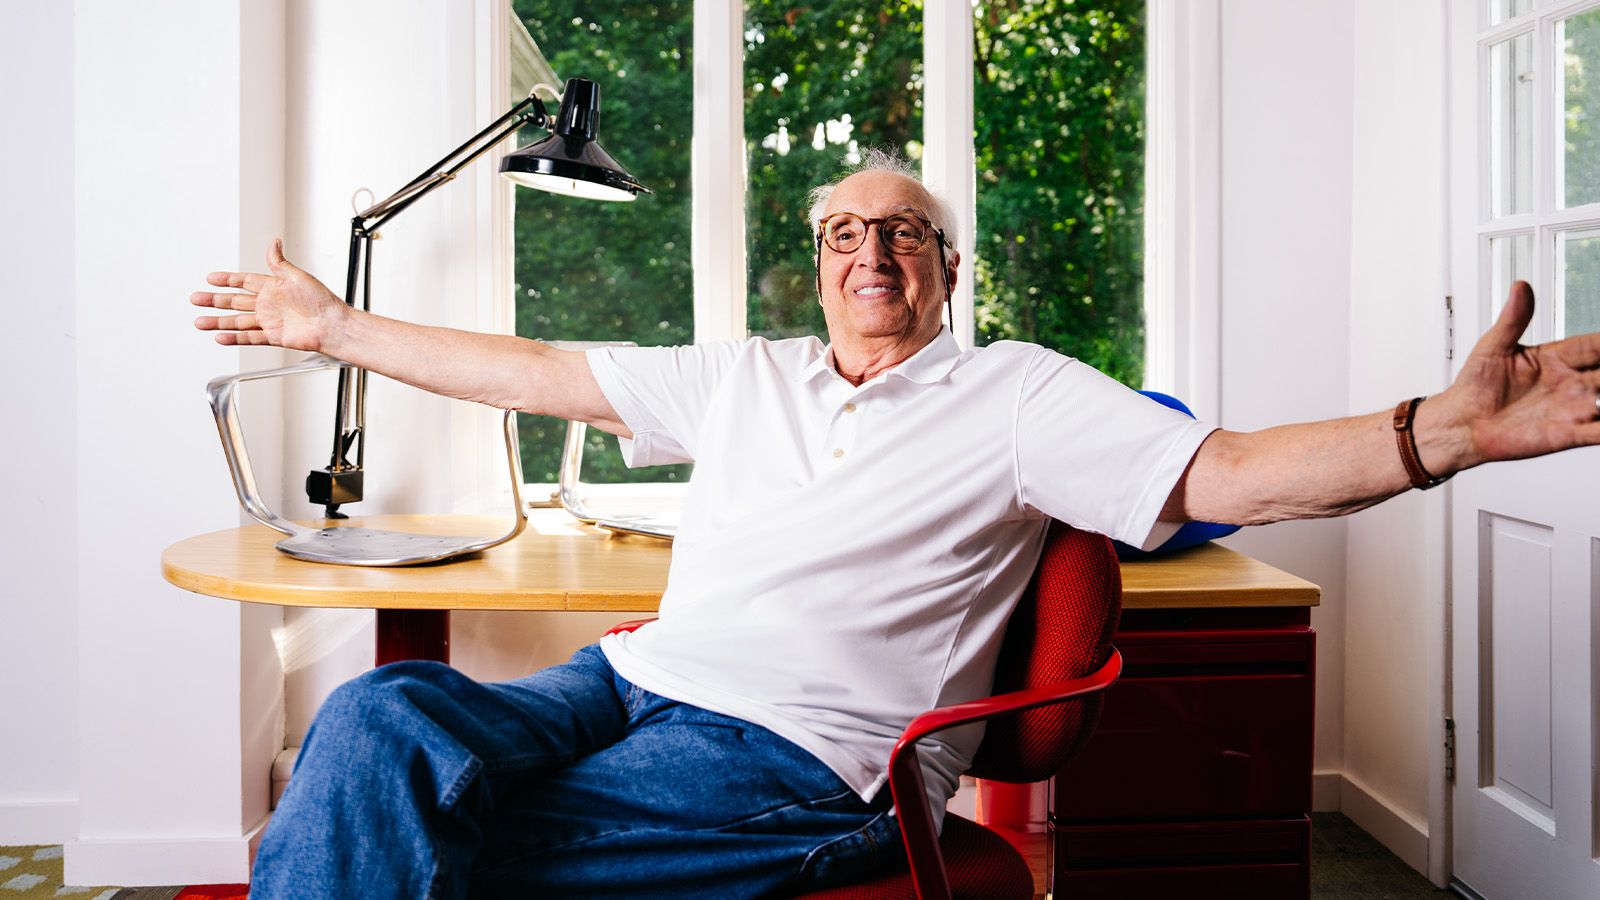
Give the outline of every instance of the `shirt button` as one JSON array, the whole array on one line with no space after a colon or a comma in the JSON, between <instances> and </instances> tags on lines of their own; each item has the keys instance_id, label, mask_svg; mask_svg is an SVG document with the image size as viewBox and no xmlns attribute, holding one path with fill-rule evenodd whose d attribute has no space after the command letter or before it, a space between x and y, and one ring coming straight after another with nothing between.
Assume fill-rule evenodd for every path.
<instances>
[{"instance_id":1,"label":"shirt button","mask_svg":"<svg viewBox=\"0 0 1600 900\"><path fill-rule=\"evenodd\" d=\"M834 449L832 454L835 458L839 458L843 456L845 451L841 448Z\"/></svg>"},{"instance_id":2,"label":"shirt button","mask_svg":"<svg viewBox=\"0 0 1600 900\"><path fill-rule=\"evenodd\" d=\"M857 407L854 403L846 403L843 408L845 413L851 413L855 411Z\"/></svg>"}]
</instances>

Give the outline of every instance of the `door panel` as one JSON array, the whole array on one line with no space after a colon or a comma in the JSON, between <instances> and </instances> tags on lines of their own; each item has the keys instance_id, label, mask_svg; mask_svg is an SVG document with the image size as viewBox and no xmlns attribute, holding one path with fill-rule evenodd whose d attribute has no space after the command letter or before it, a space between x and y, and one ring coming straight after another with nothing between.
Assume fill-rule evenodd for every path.
<instances>
[{"instance_id":1,"label":"door panel","mask_svg":"<svg viewBox=\"0 0 1600 900\"><path fill-rule=\"evenodd\" d=\"M1552 553L1552 533L1550 528L1481 511L1479 534L1479 618L1489 625L1480 637L1479 690L1482 698L1480 787L1498 802L1522 814L1548 832L1554 833L1550 668L1550 601Z\"/></svg>"},{"instance_id":2,"label":"door panel","mask_svg":"<svg viewBox=\"0 0 1600 900\"><path fill-rule=\"evenodd\" d=\"M1457 775L1451 794L1451 864L1454 876L1490 900L1559 900L1600 897L1596 811L1600 678L1595 665L1600 623L1600 451L1590 447L1543 459L1491 465L1460 474L1451 483L1451 712L1456 721ZM1500 311L1510 282L1519 278L1532 283L1539 305L1527 344L1600 327L1600 2L1452 0L1450 5L1452 264L1457 366Z\"/></svg>"}]
</instances>

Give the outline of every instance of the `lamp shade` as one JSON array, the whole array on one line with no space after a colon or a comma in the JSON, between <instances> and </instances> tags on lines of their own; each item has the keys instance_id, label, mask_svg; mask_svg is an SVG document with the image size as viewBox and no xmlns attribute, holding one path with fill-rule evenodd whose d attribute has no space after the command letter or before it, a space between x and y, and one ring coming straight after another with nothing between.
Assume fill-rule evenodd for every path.
<instances>
[{"instance_id":1,"label":"lamp shade","mask_svg":"<svg viewBox=\"0 0 1600 900\"><path fill-rule=\"evenodd\" d=\"M597 84L586 79L574 78L567 81L552 133L544 139L509 153L501 161L500 172L517 184L550 192L597 200L630 201L640 192L651 192L618 164L596 141L599 119L599 90Z\"/></svg>"}]
</instances>

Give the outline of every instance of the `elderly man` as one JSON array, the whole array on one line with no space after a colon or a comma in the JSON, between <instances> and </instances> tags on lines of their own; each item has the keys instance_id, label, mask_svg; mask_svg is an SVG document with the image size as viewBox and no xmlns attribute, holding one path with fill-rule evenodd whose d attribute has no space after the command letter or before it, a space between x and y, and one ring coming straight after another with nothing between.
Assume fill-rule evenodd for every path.
<instances>
[{"instance_id":1,"label":"elderly man","mask_svg":"<svg viewBox=\"0 0 1600 900\"><path fill-rule=\"evenodd\" d=\"M252 896L394 897L703 894L746 896L846 881L901 854L884 784L890 745L915 713L987 693L1006 615L1027 582L1051 517L1149 548L1189 519L1246 524L1348 513L1488 460L1525 457L1599 441L1600 336L1519 347L1534 299L1522 283L1453 386L1409 410L1398 440L1392 412L1243 433L1215 430L1149 402L1083 364L1036 346L1009 342L962 352L940 320L957 272L945 207L914 179L880 161L816 193L817 284L831 343L811 338L569 353L519 338L422 327L354 311L271 247L268 274L212 273L209 284L243 291L195 293L194 304L239 313L196 320L222 344L267 344L323 352L440 394L586 422L619 435L630 465L696 461L659 621L579 651L569 662L512 683L478 684L437 663L398 663L371 672L336 690L320 712L258 855ZM974 751L977 734L963 730L925 748L922 759L932 800L941 808Z\"/></svg>"}]
</instances>

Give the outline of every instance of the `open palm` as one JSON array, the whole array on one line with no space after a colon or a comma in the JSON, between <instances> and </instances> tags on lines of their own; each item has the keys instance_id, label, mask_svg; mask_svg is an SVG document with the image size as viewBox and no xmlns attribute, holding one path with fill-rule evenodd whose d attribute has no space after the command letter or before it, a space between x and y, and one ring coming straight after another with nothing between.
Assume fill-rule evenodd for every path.
<instances>
[{"instance_id":1,"label":"open palm","mask_svg":"<svg viewBox=\"0 0 1600 900\"><path fill-rule=\"evenodd\" d=\"M216 331L215 340L223 345L266 345L323 352L342 327L348 307L317 279L285 260L281 240L274 240L266 255L270 274L239 272L214 272L207 275L208 285L238 289L233 292L199 291L190 296L193 305L231 311L236 315L198 317L194 323L197 330Z\"/></svg>"},{"instance_id":2,"label":"open palm","mask_svg":"<svg viewBox=\"0 0 1600 900\"><path fill-rule=\"evenodd\" d=\"M1476 462L1525 458L1600 441L1600 407L1596 407L1600 389L1600 334L1588 334L1530 347L1518 342L1533 316L1534 300L1531 288L1521 281L1516 283L1498 320L1480 339L1448 392L1463 421L1470 423L1470 446Z\"/></svg>"}]
</instances>

